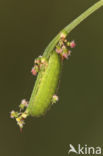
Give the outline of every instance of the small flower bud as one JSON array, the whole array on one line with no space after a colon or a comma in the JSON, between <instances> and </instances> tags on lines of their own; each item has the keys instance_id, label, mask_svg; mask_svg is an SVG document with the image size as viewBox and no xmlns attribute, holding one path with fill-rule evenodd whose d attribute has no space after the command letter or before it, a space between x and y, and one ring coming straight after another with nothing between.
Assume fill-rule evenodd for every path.
<instances>
[{"instance_id":1,"label":"small flower bud","mask_svg":"<svg viewBox=\"0 0 103 156\"><path fill-rule=\"evenodd\" d=\"M38 71L39 71L39 69L38 65L35 65L32 69L31 71L34 76L36 76Z\"/></svg>"},{"instance_id":2,"label":"small flower bud","mask_svg":"<svg viewBox=\"0 0 103 156\"><path fill-rule=\"evenodd\" d=\"M62 48L64 50L66 50L67 49L65 45L63 45Z\"/></svg>"},{"instance_id":3,"label":"small flower bud","mask_svg":"<svg viewBox=\"0 0 103 156\"><path fill-rule=\"evenodd\" d=\"M21 102L21 104L19 106L22 111L26 106L27 108L28 104L28 103L24 98Z\"/></svg>"},{"instance_id":4,"label":"small flower bud","mask_svg":"<svg viewBox=\"0 0 103 156\"><path fill-rule=\"evenodd\" d=\"M66 46L70 46L70 42L65 43L68 45Z\"/></svg>"},{"instance_id":5,"label":"small flower bud","mask_svg":"<svg viewBox=\"0 0 103 156\"><path fill-rule=\"evenodd\" d=\"M41 57L41 63L44 64L47 62L45 57Z\"/></svg>"},{"instance_id":6,"label":"small flower bud","mask_svg":"<svg viewBox=\"0 0 103 156\"><path fill-rule=\"evenodd\" d=\"M64 45L64 43L62 39L60 39L58 44L59 44L60 47Z\"/></svg>"},{"instance_id":7,"label":"small flower bud","mask_svg":"<svg viewBox=\"0 0 103 156\"><path fill-rule=\"evenodd\" d=\"M68 54L67 53L63 53L62 55L63 59L68 59Z\"/></svg>"},{"instance_id":8,"label":"small flower bud","mask_svg":"<svg viewBox=\"0 0 103 156\"><path fill-rule=\"evenodd\" d=\"M52 103L56 103L59 99L57 95L53 95L52 102Z\"/></svg>"},{"instance_id":9,"label":"small flower bud","mask_svg":"<svg viewBox=\"0 0 103 156\"><path fill-rule=\"evenodd\" d=\"M19 113L14 111L13 109L10 113L10 118L14 118L18 117Z\"/></svg>"},{"instance_id":10,"label":"small flower bud","mask_svg":"<svg viewBox=\"0 0 103 156\"><path fill-rule=\"evenodd\" d=\"M37 74L37 72L33 67L31 71L32 75L36 76Z\"/></svg>"},{"instance_id":11,"label":"small flower bud","mask_svg":"<svg viewBox=\"0 0 103 156\"><path fill-rule=\"evenodd\" d=\"M10 113L10 117L13 118L15 117L15 111L13 109Z\"/></svg>"},{"instance_id":12,"label":"small flower bud","mask_svg":"<svg viewBox=\"0 0 103 156\"><path fill-rule=\"evenodd\" d=\"M16 117L17 125L19 125L20 128L23 128L24 123L25 125L23 118L21 116L17 118Z\"/></svg>"},{"instance_id":13,"label":"small flower bud","mask_svg":"<svg viewBox=\"0 0 103 156\"><path fill-rule=\"evenodd\" d=\"M39 65L40 63L40 58L38 58L34 60L34 63Z\"/></svg>"},{"instance_id":14,"label":"small flower bud","mask_svg":"<svg viewBox=\"0 0 103 156\"><path fill-rule=\"evenodd\" d=\"M40 65L41 59L42 56L41 55L33 61L35 62L33 63Z\"/></svg>"},{"instance_id":15,"label":"small flower bud","mask_svg":"<svg viewBox=\"0 0 103 156\"><path fill-rule=\"evenodd\" d=\"M77 45L76 44L74 40L70 42L70 47L73 48Z\"/></svg>"},{"instance_id":16,"label":"small flower bud","mask_svg":"<svg viewBox=\"0 0 103 156\"><path fill-rule=\"evenodd\" d=\"M59 55L62 51L62 48L56 48L56 51Z\"/></svg>"},{"instance_id":17,"label":"small flower bud","mask_svg":"<svg viewBox=\"0 0 103 156\"><path fill-rule=\"evenodd\" d=\"M63 41L66 37L67 35L65 32L61 32L60 37Z\"/></svg>"},{"instance_id":18,"label":"small flower bud","mask_svg":"<svg viewBox=\"0 0 103 156\"><path fill-rule=\"evenodd\" d=\"M67 43L67 39L65 39L64 42Z\"/></svg>"},{"instance_id":19,"label":"small flower bud","mask_svg":"<svg viewBox=\"0 0 103 156\"><path fill-rule=\"evenodd\" d=\"M23 112L21 116L23 116L21 117L25 119L27 116L28 115L24 112L24 114Z\"/></svg>"}]
</instances>

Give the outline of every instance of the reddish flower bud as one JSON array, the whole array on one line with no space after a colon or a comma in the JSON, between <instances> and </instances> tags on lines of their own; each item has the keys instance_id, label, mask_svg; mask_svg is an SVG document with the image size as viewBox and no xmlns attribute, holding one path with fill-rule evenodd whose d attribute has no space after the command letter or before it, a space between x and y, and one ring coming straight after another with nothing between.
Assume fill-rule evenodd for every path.
<instances>
[{"instance_id":1,"label":"reddish flower bud","mask_svg":"<svg viewBox=\"0 0 103 156\"><path fill-rule=\"evenodd\" d=\"M62 51L62 49L60 48L56 48L56 51L59 55Z\"/></svg>"},{"instance_id":2,"label":"reddish flower bud","mask_svg":"<svg viewBox=\"0 0 103 156\"><path fill-rule=\"evenodd\" d=\"M33 62L36 64L40 64L40 60L38 59L37 59Z\"/></svg>"},{"instance_id":3,"label":"reddish flower bud","mask_svg":"<svg viewBox=\"0 0 103 156\"><path fill-rule=\"evenodd\" d=\"M68 59L68 54L67 53L63 53L62 55L63 59Z\"/></svg>"},{"instance_id":4,"label":"reddish flower bud","mask_svg":"<svg viewBox=\"0 0 103 156\"><path fill-rule=\"evenodd\" d=\"M35 65L32 69L31 71L34 76L36 76L38 71L39 71L39 69L38 65Z\"/></svg>"},{"instance_id":5,"label":"reddish flower bud","mask_svg":"<svg viewBox=\"0 0 103 156\"><path fill-rule=\"evenodd\" d=\"M32 75L36 76L37 74L37 72L34 68L34 66L31 71Z\"/></svg>"},{"instance_id":6,"label":"reddish flower bud","mask_svg":"<svg viewBox=\"0 0 103 156\"><path fill-rule=\"evenodd\" d=\"M73 48L77 45L76 44L74 40L70 42L70 47Z\"/></svg>"}]
</instances>

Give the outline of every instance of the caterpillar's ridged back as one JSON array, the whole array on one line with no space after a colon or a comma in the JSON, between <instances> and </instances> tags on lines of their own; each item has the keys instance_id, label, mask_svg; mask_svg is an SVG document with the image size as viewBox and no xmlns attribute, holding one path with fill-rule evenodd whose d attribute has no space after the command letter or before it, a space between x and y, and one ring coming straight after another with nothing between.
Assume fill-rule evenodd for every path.
<instances>
[{"instance_id":1,"label":"caterpillar's ridged back","mask_svg":"<svg viewBox=\"0 0 103 156\"><path fill-rule=\"evenodd\" d=\"M47 68L46 68L44 72L40 71L40 74L38 75L36 87L33 92L30 99L29 105L27 110L30 115L35 116L40 116L44 114L48 109L50 106L52 98L56 91L58 85L61 69L61 59L59 55L54 51L51 55L49 59ZM35 95L34 93L35 91Z\"/></svg>"}]
</instances>

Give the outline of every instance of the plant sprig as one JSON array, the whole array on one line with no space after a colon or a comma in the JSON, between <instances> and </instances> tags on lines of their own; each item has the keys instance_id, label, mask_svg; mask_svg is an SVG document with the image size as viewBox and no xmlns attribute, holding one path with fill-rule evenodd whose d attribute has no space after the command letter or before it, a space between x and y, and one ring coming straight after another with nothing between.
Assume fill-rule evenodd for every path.
<instances>
[{"instance_id":1,"label":"plant sprig","mask_svg":"<svg viewBox=\"0 0 103 156\"><path fill-rule=\"evenodd\" d=\"M102 6L103 6L103 0L100 0L92 6L83 13L72 22L66 26L63 30L61 30L58 34L49 44L46 48L43 54L43 56L39 56L34 62L34 65L31 71L34 76L38 74L29 102L28 102L24 99L22 100L20 106L19 104L20 112L11 111L11 118L15 118L20 129L22 129L25 123L24 120L26 118L29 116L34 116L38 117L42 115L49 109L52 104L57 102L59 99L57 95L56 96L56 92L58 85L59 79L61 71L62 62L64 59L68 59L68 58L71 54L70 48L74 48L75 46L75 42L73 41L68 41L66 37L67 37L70 32L84 20L90 15Z\"/></svg>"}]
</instances>

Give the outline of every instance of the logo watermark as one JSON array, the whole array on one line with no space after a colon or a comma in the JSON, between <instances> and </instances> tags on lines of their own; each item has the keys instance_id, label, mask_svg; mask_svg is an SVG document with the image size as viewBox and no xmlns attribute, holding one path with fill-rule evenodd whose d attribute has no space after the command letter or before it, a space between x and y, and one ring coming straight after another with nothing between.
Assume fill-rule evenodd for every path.
<instances>
[{"instance_id":1,"label":"logo watermark","mask_svg":"<svg viewBox=\"0 0 103 156\"><path fill-rule=\"evenodd\" d=\"M93 155L96 154L97 155L101 155L102 154L102 150L101 147L97 146L98 147L90 147L87 145L86 144L83 146L80 144L77 145L77 147L75 147L71 144L69 144L69 147L68 154L73 153L80 155L85 155L83 154L87 155L85 154L89 155Z\"/></svg>"}]
</instances>

